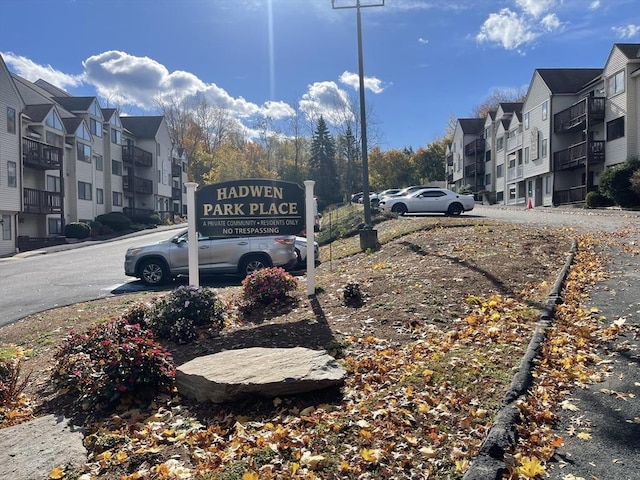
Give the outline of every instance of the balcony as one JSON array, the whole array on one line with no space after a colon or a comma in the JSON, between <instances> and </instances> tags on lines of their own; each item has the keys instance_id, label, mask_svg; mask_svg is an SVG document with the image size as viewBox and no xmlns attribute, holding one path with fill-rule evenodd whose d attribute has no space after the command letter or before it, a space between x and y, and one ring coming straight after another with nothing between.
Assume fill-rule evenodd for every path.
<instances>
[{"instance_id":1,"label":"balcony","mask_svg":"<svg viewBox=\"0 0 640 480\"><path fill-rule=\"evenodd\" d=\"M132 145L122 145L122 155L123 163L130 165L145 167L153 167L153 158L151 153L140 148Z\"/></svg>"},{"instance_id":2,"label":"balcony","mask_svg":"<svg viewBox=\"0 0 640 480\"><path fill-rule=\"evenodd\" d=\"M26 167L42 170L47 170L60 169L61 167L63 155L62 149L29 139L23 139L23 165Z\"/></svg>"},{"instance_id":3,"label":"balcony","mask_svg":"<svg viewBox=\"0 0 640 480\"><path fill-rule=\"evenodd\" d=\"M465 145L465 156L472 156L480 153L484 153L485 149L485 139L479 138Z\"/></svg>"},{"instance_id":4,"label":"balcony","mask_svg":"<svg viewBox=\"0 0 640 480\"><path fill-rule=\"evenodd\" d=\"M174 163L172 163L171 168L171 173L172 177L181 177L182 173L182 166Z\"/></svg>"},{"instance_id":5,"label":"balcony","mask_svg":"<svg viewBox=\"0 0 640 480\"><path fill-rule=\"evenodd\" d=\"M586 162L590 164L599 164L605 161L605 141L583 141L568 148L554 153L554 171L565 170L569 170L584 167Z\"/></svg>"},{"instance_id":6,"label":"balcony","mask_svg":"<svg viewBox=\"0 0 640 480\"><path fill-rule=\"evenodd\" d=\"M464 173L464 177L473 177L477 175L484 175L485 171L485 161L479 161L474 164L465 166Z\"/></svg>"},{"instance_id":7,"label":"balcony","mask_svg":"<svg viewBox=\"0 0 640 480\"><path fill-rule=\"evenodd\" d=\"M578 185L565 190L559 190L554 192L553 197L553 203L557 205L562 204L567 204L580 202L585 201L586 189L584 185Z\"/></svg>"},{"instance_id":8,"label":"balcony","mask_svg":"<svg viewBox=\"0 0 640 480\"><path fill-rule=\"evenodd\" d=\"M447 183L450 184L454 184L454 178L453 174L449 174L448 176L447 174Z\"/></svg>"},{"instance_id":9,"label":"balcony","mask_svg":"<svg viewBox=\"0 0 640 480\"><path fill-rule=\"evenodd\" d=\"M449 166L453 166L453 155L448 155L446 158L446 165Z\"/></svg>"},{"instance_id":10,"label":"balcony","mask_svg":"<svg viewBox=\"0 0 640 480\"><path fill-rule=\"evenodd\" d=\"M511 152L511 151L522 148L523 142L523 137L522 133L519 133L514 136L510 136L507 140L507 151Z\"/></svg>"},{"instance_id":11,"label":"balcony","mask_svg":"<svg viewBox=\"0 0 640 480\"><path fill-rule=\"evenodd\" d=\"M521 165L516 165L516 166L508 168L507 171L507 181L511 181L515 180L520 179L523 177L523 166Z\"/></svg>"},{"instance_id":12,"label":"balcony","mask_svg":"<svg viewBox=\"0 0 640 480\"><path fill-rule=\"evenodd\" d=\"M23 188L24 211L25 213L48 214L60 214L62 211L62 193L46 191L29 188Z\"/></svg>"},{"instance_id":13,"label":"balcony","mask_svg":"<svg viewBox=\"0 0 640 480\"><path fill-rule=\"evenodd\" d=\"M153 182L147 179L131 175L123 176L123 190L130 193L149 194L153 194Z\"/></svg>"},{"instance_id":14,"label":"balcony","mask_svg":"<svg viewBox=\"0 0 640 480\"><path fill-rule=\"evenodd\" d=\"M605 117L605 97L585 97L570 107L554 115L554 133L570 133L584 130L587 126L587 121L589 126L603 122Z\"/></svg>"},{"instance_id":15,"label":"balcony","mask_svg":"<svg viewBox=\"0 0 640 480\"><path fill-rule=\"evenodd\" d=\"M171 196L172 200L182 200L182 189L178 187L172 187L172 192Z\"/></svg>"}]
</instances>

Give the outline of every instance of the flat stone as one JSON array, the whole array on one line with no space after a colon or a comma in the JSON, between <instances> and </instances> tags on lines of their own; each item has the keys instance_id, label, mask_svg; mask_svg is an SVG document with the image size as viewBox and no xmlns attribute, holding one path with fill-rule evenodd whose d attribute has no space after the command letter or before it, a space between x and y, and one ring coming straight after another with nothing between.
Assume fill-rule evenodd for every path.
<instances>
[{"instance_id":1,"label":"flat stone","mask_svg":"<svg viewBox=\"0 0 640 480\"><path fill-rule=\"evenodd\" d=\"M83 433L81 429L70 424L68 419L53 415L48 415L18 425L2 429L0 437L0 479L48 480L51 471L56 467L75 468L80 466L87 461L87 452L83 444Z\"/></svg>"},{"instance_id":2,"label":"flat stone","mask_svg":"<svg viewBox=\"0 0 640 480\"><path fill-rule=\"evenodd\" d=\"M347 372L337 363L335 359L322 350L315 350L301 347L287 348L273 348L253 347L245 349L231 350L196 358L177 368L176 379L179 394L200 401L208 401L219 403L237 400L241 398L254 395L272 397L308 392L342 384Z\"/></svg>"}]
</instances>

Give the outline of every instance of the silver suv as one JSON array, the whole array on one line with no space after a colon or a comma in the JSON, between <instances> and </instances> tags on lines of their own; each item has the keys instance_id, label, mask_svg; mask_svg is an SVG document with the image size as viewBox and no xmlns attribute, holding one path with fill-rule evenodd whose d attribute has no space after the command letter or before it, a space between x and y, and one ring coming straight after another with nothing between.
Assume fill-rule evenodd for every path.
<instances>
[{"instance_id":1,"label":"silver suv","mask_svg":"<svg viewBox=\"0 0 640 480\"><path fill-rule=\"evenodd\" d=\"M298 260L295 249L295 236L275 236L214 238L198 235L199 274L236 274L244 277L261 268L276 266L288 269L294 266ZM147 285L158 285L166 282L179 275L188 275L188 244L187 231L185 230L167 240L128 249L125 256L124 270L126 275L139 278Z\"/></svg>"}]
</instances>

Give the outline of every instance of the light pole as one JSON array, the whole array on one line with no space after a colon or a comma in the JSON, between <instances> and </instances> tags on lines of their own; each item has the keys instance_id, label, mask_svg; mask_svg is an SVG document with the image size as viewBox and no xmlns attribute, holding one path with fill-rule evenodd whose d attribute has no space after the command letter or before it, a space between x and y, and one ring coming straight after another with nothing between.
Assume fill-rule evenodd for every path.
<instances>
[{"instance_id":1,"label":"light pole","mask_svg":"<svg viewBox=\"0 0 640 480\"><path fill-rule=\"evenodd\" d=\"M356 8L357 24L358 60L359 76L359 97L360 103L362 158L364 219L364 228L360 230L360 244L363 251L378 247L377 233L372 225L369 181L367 135L365 104L364 74L363 61L362 35L361 20L361 8L383 6L386 2L382 0L361 4L361 0L353 0L356 4L344 5L340 5L340 0L332 0L332 9L343 9Z\"/></svg>"}]
</instances>

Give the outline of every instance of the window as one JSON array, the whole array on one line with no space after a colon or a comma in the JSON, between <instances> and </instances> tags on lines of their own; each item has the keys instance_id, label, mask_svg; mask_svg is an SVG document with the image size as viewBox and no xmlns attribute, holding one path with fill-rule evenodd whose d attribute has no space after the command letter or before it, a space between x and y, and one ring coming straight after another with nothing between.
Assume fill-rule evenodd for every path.
<instances>
[{"instance_id":1,"label":"window","mask_svg":"<svg viewBox=\"0 0 640 480\"><path fill-rule=\"evenodd\" d=\"M546 158L547 156L547 145L548 139L544 138L546 139L542 139L541 144L541 156L542 158Z\"/></svg>"},{"instance_id":2,"label":"window","mask_svg":"<svg viewBox=\"0 0 640 480\"><path fill-rule=\"evenodd\" d=\"M49 131L46 131L45 138L46 143L50 145L55 146L62 148L63 146L63 136L54 133Z\"/></svg>"},{"instance_id":3,"label":"window","mask_svg":"<svg viewBox=\"0 0 640 480\"><path fill-rule=\"evenodd\" d=\"M15 109L11 107L7 107L7 132L11 134L15 134L16 132L16 111Z\"/></svg>"},{"instance_id":4,"label":"window","mask_svg":"<svg viewBox=\"0 0 640 480\"><path fill-rule=\"evenodd\" d=\"M624 117L620 117L607 123L607 141L609 141L624 137Z\"/></svg>"},{"instance_id":5,"label":"window","mask_svg":"<svg viewBox=\"0 0 640 480\"><path fill-rule=\"evenodd\" d=\"M496 147L498 151L502 150L504 147L504 136L501 136L497 138Z\"/></svg>"},{"instance_id":6,"label":"window","mask_svg":"<svg viewBox=\"0 0 640 480\"><path fill-rule=\"evenodd\" d=\"M84 140L91 141L92 139L91 135L84 122L78 128L76 132L76 136Z\"/></svg>"},{"instance_id":7,"label":"window","mask_svg":"<svg viewBox=\"0 0 640 480\"><path fill-rule=\"evenodd\" d=\"M123 196L121 192L117 192L113 191L112 194L112 200L113 206L122 206L123 202Z\"/></svg>"},{"instance_id":8,"label":"window","mask_svg":"<svg viewBox=\"0 0 640 480\"><path fill-rule=\"evenodd\" d=\"M545 194L551 194L551 187L552 183L551 181L552 177L549 175L545 177Z\"/></svg>"},{"instance_id":9,"label":"window","mask_svg":"<svg viewBox=\"0 0 640 480\"><path fill-rule=\"evenodd\" d=\"M498 178L502 178L504 174L503 173L503 164L501 164L496 166L496 177Z\"/></svg>"},{"instance_id":10,"label":"window","mask_svg":"<svg viewBox=\"0 0 640 480\"><path fill-rule=\"evenodd\" d=\"M525 163L529 163L529 147L525 147L524 152L524 161Z\"/></svg>"},{"instance_id":11,"label":"window","mask_svg":"<svg viewBox=\"0 0 640 480\"><path fill-rule=\"evenodd\" d=\"M46 119L45 124L49 127L56 130L63 131L63 126L61 121L58 115L55 110L52 110L49 114Z\"/></svg>"},{"instance_id":12,"label":"window","mask_svg":"<svg viewBox=\"0 0 640 480\"><path fill-rule=\"evenodd\" d=\"M12 215L2 215L1 219L2 223L2 240L10 240L12 239L11 216Z\"/></svg>"},{"instance_id":13,"label":"window","mask_svg":"<svg viewBox=\"0 0 640 480\"><path fill-rule=\"evenodd\" d=\"M57 193L61 192L61 184L60 177L53 176L51 175L47 175L46 180L46 185L47 191L52 192L57 192Z\"/></svg>"},{"instance_id":14,"label":"window","mask_svg":"<svg viewBox=\"0 0 640 480\"><path fill-rule=\"evenodd\" d=\"M91 147L88 145L78 142L77 145L77 159L80 161L86 162L87 163L91 163Z\"/></svg>"},{"instance_id":15,"label":"window","mask_svg":"<svg viewBox=\"0 0 640 480\"><path fill-rule=\"evenodd\" d=\"M524 115L524 126L525 130L529 129L529 112L526 112Z\"/></svg>"},{"instance_id":16,"label":"window","mask_svg":"<svg viewBox=\"0 0 640 480\"><path fill-rule=\"evenodd\" d=\"M94 100L91 105L89 109L89 112L93 115L100 118L103 118L101 110L97 101Z\"/></svg>"},{"instance_id":17,"label":"window","mask_svg":"<svg viewBox=\"0 0 640 480\"><path fill-rule=\"evenodd\" d=\"M491 174L486 174L485 177L485 185L490 185L491 183Z\"/></svg>"},{"instance_id":18,"label":"window","mask_svg":"<svg viewBox=\"0 0 640 480\"><path fill-rule=\"evenodd\" d=\"M115 144L120 145L122 144L122 131L111 128L111 142Z\"/></svg>"},{"instance_id":19,"label":"window","mask_svg":"<svg viewBox=\"0 0 640 480\"><path fill-rule=\"evenodd\" d=\"M624 92L625 88L625 84L624 83L625 79L624 74L624 70L618 72L611 77L608 78L608 95L613 96L618 94Z\"/></svg>"},{"instance_id":20,"label":"window","mask_svg":"<svg viewBox=\"0 0 640 480\"><path fill-rule=\"evenodd\" d=\"M78 199L85 200L92 200L92 187L91 183L81 182L83 181L78 181Z\"/></svg>"},{"instance_id":21,"label":"window","mask_svg":"<svg viewBox=\"0 0 640 480\"><path fill-rule=\"evenodd\" d=\"M104 190L101 188L97 188L96 191L96 203L99 204L104 204Z\"/></svg>"},{"instance_id":22,"label":"window","mask_svg":"<svg viewBox=\"0 0 640 480\"><path fill-rule=\"evenodd\" d=\"M544 101L542 105L542 120L547 120L548 116L548 101Z\"/></svg>"},{"instance_id":23,"label":"window","mask_svg":"<svg viewBox=\"0 0 640 480\"><path fill-rule=\"evenodd\" d=\"M122 162L118 161L112 159L112 174L122 176Z\"/></svg>"},{"instance_id":24,"label":"window","mask_svg":"<svg viewBox=\"0 0 640 480\"><path fill-rule=\"evenodd\" d=\"M60 218L48 218L48 230L49 234L62 234L62 222Z\"/></svg>"},{"instance_id":25,"label":"window","mask_svg":"<svg viewBox=\"0 0 640 480\"><path fill-rule=\"evenodd\" d=\"M96 168L96 171L103 171L104 169L104 165L103 158L101 155L95 154L93 155Z\"/></svg>"},{"instance_id":26,"label":"window","mask_svg":"<svg viewBox=\"0 0 640 480\"><path fill-rule=\"evenodd\" d=\"M17 166L16 162L11 161L7 161L7 186L10 187L17 187Z\"/></svg>"},{"instance_id":27,"label":"window","mask_svg":"<svg viewBox=\"0 0 640 480\"><path fill-rule=\"evenodd\" d=\"M487 162L491 161L491 150L489 150L485 152L485 161Z\"/></svg>"},{"instance_id":28,"label":"window","mask_svg":"<svg viewBox=\"0 0 640 480\"><path fill-rule=\"evenodd\" d=\"M92 118L90 120L90 129L92 134L98 137L102 137L102 123Z\"/></svg>"},{"instance_id":29,"label":"window","mask_svg":"<svg viewBox=\"0 0 640 480\"><path fill-rule=\"evenodd\" d=\"M109 123L113 126L116 127L120 128L122 126L118 115L117 112L114 112Z\"/></svg>"}]
</instances>

